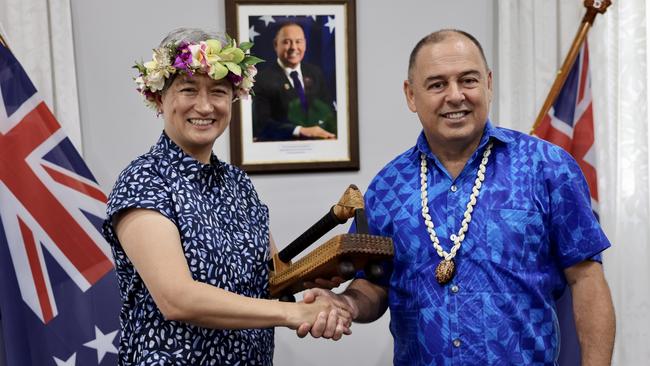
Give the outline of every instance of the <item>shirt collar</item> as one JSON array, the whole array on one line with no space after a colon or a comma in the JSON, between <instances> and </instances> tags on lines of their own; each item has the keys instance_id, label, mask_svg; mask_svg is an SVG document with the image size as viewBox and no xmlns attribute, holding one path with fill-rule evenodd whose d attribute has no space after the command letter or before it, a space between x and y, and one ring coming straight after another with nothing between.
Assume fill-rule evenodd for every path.
<instances>
[{"instance_id":1,"label":"shirt collar","mask_svg":"<svg viewBox=\"0 0 650 366\"><path fill-rule=\"evenodd\" d=\"M481 150L490 140L496 140L506 144L512 141L512 137L508 136L503 130L494 126L488 118L481 139L478 146L477 151ZM430 158L434 158L433 154L430 149L430 148L423 130L419 136L417 142L416 147L418 151L423 153Z\"/></svg>"},{"instance_id":2,"label":"shirt collar","mask_svg":"<svg viewBox=\"0 0 650 366\"><path fill-rule=\"evenodd\" d=\"M277 57L277 62L280 67L285 73L288 78L290 78L290 74L293 70L297 72L300 79L302 80L301 64L299 64L294 68L284 66L283 62L278 58Z\"/></svg>"},{"instance_id":3,"label":"shirt collar","mask_svg":"<svg viewBox=\"0 0 650 366\"><path fill-rule=\"evenodd\" d=\"M198 180L202 178L207 178L212 181L211 177L216 177L221 175L225 167L223 162L219 160L215 154L211 151L210 163L206 164L199 161L183 151L181 147L179 146L163 131L156 145L152 148L152 152L156 150L166 158L172 165L177 167L181 174L193 180Z\"/></svg>"}]
</instances>

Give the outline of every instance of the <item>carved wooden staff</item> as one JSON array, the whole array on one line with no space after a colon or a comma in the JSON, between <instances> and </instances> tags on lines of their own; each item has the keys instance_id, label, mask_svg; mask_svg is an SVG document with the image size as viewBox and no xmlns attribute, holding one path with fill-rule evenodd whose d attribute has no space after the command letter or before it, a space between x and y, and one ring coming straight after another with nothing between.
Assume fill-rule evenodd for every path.
<instances>
[{"instance_id":1,"label":"carved wooden staff","mask_svg":"<svg viewBox=\"0 0 650 366\"><path fill-rule=\"evenodd\" d=\"M569 51L559 71L548 95L541 109L540 110L530 133L533 134L555 101L561 89L564 84L572 66L586 37L589 30L592 25L597 14L605 13L606 9L611 5L611 0L585 0L584 4L586 11L580 26Z\"/></svg>"},{"instance_id":2,"label":"carved wooden staff","mask_svg":"<svg viewBox=\"0 0 650 366\"><path fill-rule=\"evenodd\" d=\"M391 238L372 235L368 234L367 223L364 211L363 196L356 186L350 185L337 204L332 207L327 214L269 261L271 272L269 281L271 298L279 298L283 301L294 301L293 294L305 289L304 282L312 282L318 278L329 279L336 277L341 277L346 280L352 278L358 269L365 269L367 277L378 277L382 275L383 269L378 263L383 260L390 259L393 255L393 247ZM355 220L357 233L342 234L334 237L294 263L290 263L293 258L337 225L344 223L353 216Z\"/></svg>"}]
</instances>

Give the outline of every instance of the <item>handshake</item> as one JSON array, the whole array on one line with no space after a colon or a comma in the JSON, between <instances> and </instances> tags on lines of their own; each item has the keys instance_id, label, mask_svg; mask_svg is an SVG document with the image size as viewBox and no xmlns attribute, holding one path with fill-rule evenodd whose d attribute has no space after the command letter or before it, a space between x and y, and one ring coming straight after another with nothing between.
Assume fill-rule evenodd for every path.
<instances>
[{"instance_id":1,"label":"handshake","mask_svg":"<svg viewBox=\"0 0 650 366\"><path fill-rule=\"evenodd\" d=\"M343 294L339 295L334 293L329 290L320 288L315 288L306 291L303 297L303 301L295 305L299 307L298 315L304 320L295 322L289 327L296 330L296 334L302 338L309 334L316 338L324 338L336 340L341 339L343 335L350 335L352 320L356 319L358 315L358 309L353 299Z\"/></svg>"},{"instance_id":2,"label":"handshake","mask_svg":"<svg viewBox=\"0 0 650 366\"><path fill-rule=\"evenodd\" d=\"M372 280L381 278L384 272L380 262L391 259L393 255L392 241L388 238L368 234L368 227L364 212L363 196L356 186L350 185L338 203L332 207L326 215L280 252L275 254L268 264L271 271L269 280L271 296L285 302L295 302L293 294L307 289L301 303L293 304L298 310L293 314L288 326L296 331L297 335L302 338L309 334L316 338L321 337L336 340L351 333L350 329L352 320L363 321L366 315L360 317L359 304L364 304L364 313L382 314L385 309L385 301L371 302L367 295L358 296L362 293L376 295L378 299L384 299L386 294L383 288L364 280L355 280L343 294L335 294L329 290L354 277L358 271L363 270L367 279ZM344 234L336 236L294 263L290 260L338 224L343 224L351 217L355 218L357 233ZM378 304L384 309L366 309L368 304Z\"/></svg>"}]
</instances>

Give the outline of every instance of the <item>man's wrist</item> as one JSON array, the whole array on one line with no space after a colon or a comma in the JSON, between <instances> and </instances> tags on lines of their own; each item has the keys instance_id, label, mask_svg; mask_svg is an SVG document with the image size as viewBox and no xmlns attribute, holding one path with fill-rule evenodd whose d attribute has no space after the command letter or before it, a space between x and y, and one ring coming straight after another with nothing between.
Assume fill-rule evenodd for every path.
<instances>
[{"instance_id":1,"label":"man's wrist","mask_svg":"<svg viewBox=\"0 0 650 366\"><path fill-rule=\"evenodd\" d=\"M359 309L357 301L356 296L360 294L360 291L354 289L350 289L340 295L350 309L351 317L353 321L357 319L359 315Z\"/></svg>"}]
</instances>

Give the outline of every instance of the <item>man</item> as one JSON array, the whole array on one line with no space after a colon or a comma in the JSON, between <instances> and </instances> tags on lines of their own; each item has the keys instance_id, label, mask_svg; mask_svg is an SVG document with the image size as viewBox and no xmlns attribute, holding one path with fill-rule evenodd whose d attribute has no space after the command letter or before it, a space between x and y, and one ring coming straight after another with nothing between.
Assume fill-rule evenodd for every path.
<instances>
[{"instance_id":1,"label":"man","mask_svg":"<svg viewBox=\"0 0 650 366\"><path fill-rule=\"evenodd\" d=\"M296 23L283 23L277 32L273 43L278 60L261 71L256 78L255 93L253 100L253 133L256 141L276 141L298 139L336 139L336 113L332 107L333 101L326 87L322 71L316 66L302 62L306 49L306 41L302 27Z\"/></svg>"},{"instance_id":2,"label":"man","mask_svg":"<svg viewBox=\"0 0 650 366\"><path fill-rule=\"evenodd\" d=\"M539 139L513 131L494 127L488 118L492 92L492 77L479 42L466 32L444 29L423 38L412 51L404 91L409 109L417 114L424 129L416 145L392 161L377 174L366 192L366 209L371 233L392 237L396 254L388 267L390 280L380 285L356 278L341 296L322 289L309 290L304 297L308 302L319 296L333 296L347 301L357 322L374 321L390 307L395 365L555 365L559 350L559 337L554 302L568 285L572 291L577 331L581 347L583 365L608 365L611 359L615 329L613 306L600 261L600 252L610 246L591 210L588 188L576 163L565 151ZM321 320L310 330L313 336L329 337L336 328L335 322ZM297 333L303 337L309 330L302 326Z\"/></svg>"}]
</instances>

